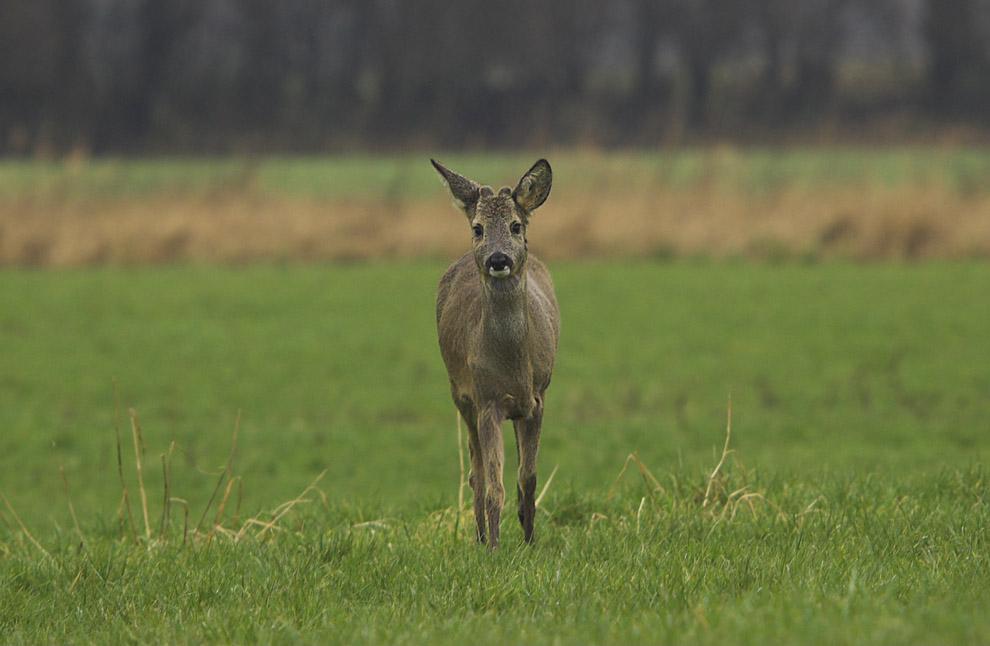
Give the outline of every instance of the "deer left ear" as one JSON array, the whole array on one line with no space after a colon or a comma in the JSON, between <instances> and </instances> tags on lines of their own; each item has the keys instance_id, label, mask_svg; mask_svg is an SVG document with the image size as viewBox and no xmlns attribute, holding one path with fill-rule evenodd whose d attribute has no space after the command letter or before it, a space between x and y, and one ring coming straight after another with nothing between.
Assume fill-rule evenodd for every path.
<instances>
[{"instance_id":1,"label":"deer left ear","mask_svg":"<svg viewBox=\"0 0 990 646\"><path fill-rule=\"evenodd\" d=\"M450 170L436 160L432 159L430 161L440 176L442 181L449 191L453 199L456 206L463 211L467 212L473 205L478 200L480 188L477 183L455 172Z\"/></svg>"},{"instance_id":2,"label":"deer left ear","mask_svg":"<svg viewBox=\"0 0 990 646\"><path fill-rule=\"evenodd\" d=\"M523 176L514 190L512 196L518 206L529 213L542 205L549 195L552 182L552 170L546 159L540 159Z\"/></svg>"}]
</instances>

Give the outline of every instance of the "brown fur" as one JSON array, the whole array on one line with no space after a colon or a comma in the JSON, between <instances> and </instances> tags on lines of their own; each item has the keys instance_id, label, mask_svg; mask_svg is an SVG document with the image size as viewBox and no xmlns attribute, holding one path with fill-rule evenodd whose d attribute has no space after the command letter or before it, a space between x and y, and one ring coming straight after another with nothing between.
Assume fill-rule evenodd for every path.
<instances>
[{"instance_id":1,"label":"brown fur","mask_svg":"<svg viewBox=\"0 0 990 646\"><path fill-rule=\"evenodd\" d=\"M519 465L517 484L518 514L527 543L532 540L535 511L536 465L544 405L544 393L550 382L559 334L559 313L550 276L543 264L528 252L525 234L531 214L548 196L552 179L550 165L541 159L523 176L515 190L504 188L496 193L433 162L458 207L465 213L473 230L473 249L451 265L440 278L437 297L437 318L440 349L449 376L452 398L469 430L472 486L478 541L486 541L486 526L491 550L498 546L499 522L504 503L502 422L509 418L514 424Z\"/></svg>"}]
</instances>

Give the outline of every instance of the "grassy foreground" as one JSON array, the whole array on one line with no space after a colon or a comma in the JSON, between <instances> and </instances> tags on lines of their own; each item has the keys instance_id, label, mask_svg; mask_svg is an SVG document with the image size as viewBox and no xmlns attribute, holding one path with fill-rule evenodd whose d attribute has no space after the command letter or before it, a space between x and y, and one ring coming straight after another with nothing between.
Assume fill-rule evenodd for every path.
<instances>
[{"instance_id":1,"label":"grassy foreground","mask_svg":"<svg viewBox=\"0 0 990 646\"><path fill-rule=\"evenodd\" d=\"M767 497L798 513L781 513L757 502L755 515L742 508L735 516L705 515L693 499L668 491L640 507L640 497L626 493L607 502L600 493L570 491L547 505L536 544L530 549L510 540L493 555L455 534L449 513L421 511L419 518L365 523L357 510L337 507L300 517L268 542L215 540L201 545L158 544L145 551L109 534L91 533L82 554L67 546L48 559L20 547L3 557L5 642L417 643L985 643L990 636L987 618L988 537L984 471L946 472L924 479L910 477L896 484L869 478L825 478L802 484L793 477L762 484Z\"/></svg>"},{"instance_id":2,"label":"grassy foreground","mask_svg":"<svg viewBox=\"0 0 990 646\"><path fill-rule=\"evenodd\" d=\"M610 262L553 264L565 328L554 382L548 395L539 487L557 469L541 503L534 546L524 547L511 510L503 522L504 543L494 555L470 543L468 514L458 512L457 429L434 339L432 291L442 263L391 263L359 265L0 272L0 494L0 633L4 642L437 642L969 643L990 641L990 540L986 454L990 383L990 266L973 262L903 266ZM732 396L732 452L722 458L728 393ZM141 431L136 451L130 408ZM123 477L130 504L121 507Z\"/></svg>"}]
</instances>

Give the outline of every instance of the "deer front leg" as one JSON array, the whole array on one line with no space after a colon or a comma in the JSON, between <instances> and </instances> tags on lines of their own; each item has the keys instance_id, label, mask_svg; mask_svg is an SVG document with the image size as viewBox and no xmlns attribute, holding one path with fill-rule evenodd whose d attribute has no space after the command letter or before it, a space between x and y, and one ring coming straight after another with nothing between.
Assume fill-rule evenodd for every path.
<instances>
[{"instance_id":1,"label":"deer front leg","mask_svg":"<svg viewBox=\"0 0 990 646\"><path fill-rule=\"evenodd\" d=\"M483 461L483 455L478 434L477 421L473 420L465 423L468 427L470 463L469 482L473 495L473 505L476 527L476 538L479 543L485 543L486 539L485 525L486 521L485 508L485 495L486 491Z\"/></svg>"},{"instance_id":2,"label":"deer front leg","mask_svg":"<svg viewBox=\"0 0 990 646\"><path fill-rule=\"evenodd\" d=\"M502 473L504 457L504 449L501 431L504 414L498 405L493 402L485 405L479 417L478 430L483 466L485 510L487 518L489 543L489 549L496 549L499 539L499 522L504 503L504 489L502 479ZM478 500L476 493L476 513ZM480 528L483 521L478 520Z\"/></svg>"},{"instance_id":3,"label":"deer front leg","mask_svg":"<svg viewBox=\"0 0 990 646\"><path fill-rule=\"evenodd\" d=\"M484 506L485 500L485 487L483 459L478 433L478 414L472 401L468 398L458 396L457 392L452 390L454 401L461 418L467 426L470 462L469 482L473 495L473 504L476 526L476 538L479 543L484 543L486 539Z\"/></svg>"},{"instance_id":4,"label":"deer front leg","mask_svg":"<svg viewBox=\"0 0 990 646\"><path fill-rule=\"evenodd\" d=\"M543 411L542 399L538 398L530 418L514 421L514 427L519 458L519 464L517 484L518 504L518 516L523 529L525 542L532 542L535 513L535 492L537 481L537 459Z\"/></svg>"}]
</instances>

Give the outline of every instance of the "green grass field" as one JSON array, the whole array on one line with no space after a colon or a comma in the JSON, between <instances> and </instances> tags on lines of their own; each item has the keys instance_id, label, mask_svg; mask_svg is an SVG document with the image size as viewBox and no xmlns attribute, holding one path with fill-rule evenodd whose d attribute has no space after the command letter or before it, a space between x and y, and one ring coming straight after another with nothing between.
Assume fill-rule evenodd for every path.
<instances>
[{"instance_id":1,"label":"green grass field","mask_svg":"<svg viewBox=\"0 0 990 646\"><path fill-rule=\"evenodd\" d=\"M978 262L899 264L569 261L552 264L564 321L555 379L548 393L538 489L556 469L538 511L535 545L523 546L511 499L496 554L472 544L467 509L458 514L458 429L435 339L432 293L443 263L420 261L338 265L0 271L0 517L0 642L126 642L303 643L977 643L990 641L990 521L986 446L990 431L990 265ZM140 419L148 524L143 517L129 409ZM722 453L731 394L731 452L712 478ZM169 526L161 528L165 482L170 497L189 503L172 502ZM135 530L121 510L123 473ZM115 416L121 437L122 472L118 472Z\"/></svg>"},{"instance_id":2,"label":"green grass field","mask_svg":"<svg viewBox=\"0 0 990 646\"><path fill-rule=\"evenodd\" d=\"M985 193L990 169L990 153L978 147L950 146L942 147L900 147L881 149L862 147L772 149L768 148L676 149L653 152L582 153L573 151L482 153L421 152L383 156L358 154L323 157L168 158L43 161L0 160L0 198L44 197L101 198L121 199L168 194L199 194L233 189L312 197L379 197L424 198L437 192L437 181L426 161L432 155L465 173L489 182L516 179L539 155L549 155L554 164L556 192L580 190L589 186L632 187L645 184L675 187L719 185L730 190L762 193L785 187L845 188L851 186L943 185L962 193Z\"/></svg>"}]
</instances>

